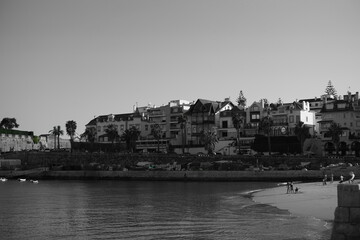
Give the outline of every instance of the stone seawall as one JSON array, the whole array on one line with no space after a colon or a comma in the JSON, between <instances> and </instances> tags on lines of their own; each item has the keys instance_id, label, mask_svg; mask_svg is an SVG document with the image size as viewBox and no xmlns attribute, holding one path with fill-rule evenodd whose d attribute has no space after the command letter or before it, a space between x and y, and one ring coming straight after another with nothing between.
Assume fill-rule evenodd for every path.
<instances>
[{"instance_id":1,"label":"stone seawall","mask_svg":"<svg viewBox=\"0 0 360 240\"><path fill-rule=\"evenodd\" d=\"M47 171L40 177L48 179L107 179L130 180L167 180L182 181L186 180L193 181L284 181L309 181L320 180L323 176L322 171L86 171L80 170L82 171Z\"/></svg>"},{"instance_id":2,"label":"stone seawall","mask_svg":"<svg viewBox=\"0 0 360 240\"><path fill-rule=\"evenodd\" d=\"M356 240L360 239L360 184L339 184L337 187L338 205L335 211L335 215L333 228L331 240Z\"/></svg>"}]
</instances>

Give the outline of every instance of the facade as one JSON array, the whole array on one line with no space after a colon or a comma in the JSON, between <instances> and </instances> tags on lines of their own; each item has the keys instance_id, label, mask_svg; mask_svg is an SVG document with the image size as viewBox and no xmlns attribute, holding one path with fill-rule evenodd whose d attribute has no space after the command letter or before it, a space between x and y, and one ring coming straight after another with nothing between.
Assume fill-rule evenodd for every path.
<instances>
[{"instance_id":1,"label":"facade","mask_svg":"<svg viewBox=\"0 0 360 240\"><path fill-rule=\"evenodd\" d=\"M356 94L352 94L344 95L344 97L330 102L324 101L323 107L321 111L322 116L322 120L320 122L320 132L324 145L324 149L327 153L332 154L335 148L334 144L331 138L328 133L328 130L332 122L338 123L341 126L343 133L340 137L340 142L339 149L343 155L349 153L353 152L360 147L360 107L359 96L358 91Z\"/></svg>"},{"instance_id":2,"label":"facade","mask_svg":"<svg viewBox=\"0 0 360 240\"><path fill-rule=\"evenodd\" d=\"M133 112L135 113L114 114L102 115L97 117L89 122L86 126L86 128L91 128L96 130L95 142L110 142L106 132L107 127L111 124L116 126L115 127L118 131L119 137L123 134L125 130L127 130L134 126L141 132L141 137L145 137L149 135L151 131L149 121L144 117L137 111ZM119 141L119 139L116 140Z\"/></svg>"},{"instance_id":3,"label":"facade","mask_svg":"<svg viewBox=\"0 0 360 240\"><path fill-rule=\"evenodd\" d=\"M304 123L309 129L310 134L313 135L315 126L315 112L310 110L310 106L309 102L302 101L302 103L298 102L280 104L276 105L272 105L270 113L273 121L272 132L272 136L295 136L295 127L300 121Z\"/></svg>"},{"instance_id":4,"label":"facade","mask_svg":"<svg viewBox=\"0 0 360 240\"><path fill-rule=\"evenodd\" d=\"M152 125L158 124L162 131L162 137L160 141L160 151L166 151L170 142L174 145L182 143L182 138L181 129L178 121L178 117L183 115L190 107L190 102L185 100L173 100L166 105L158 107L149 105L142 107L136 107L133 113L101 115L90 121L85 127L94 129L96 133L95 142L109 143L109 139L106 132L107 127L111 124L115 125L120 137L124 132L132 127L136 127L140 132L140 137L137 143L137 149L140 151L154 151L158 148L158 143L151 134Z\"/></svg>"},{"instance_id":5,"label":"facade","mask_svg":"<svg viewBox=\"0 0 360 240\"><path fill-rule=\"evenodd\" d=\"M332 95L323 95L319 98L317 97L309 99L305 99L299 100L300 103L304 102L308 102L310 105L310 110L315 112L315 124L314 128L315 134L316 136L321 137L320 132L320 128L319 124L322 119L322 116L321 111L325 102L329 103L335 101L335 97Z\"/></svg>"},{"instance_id":6,"label":"facade","mask_svg":"<svg viewBox=\"0 0 360 240\"><path fill-rule=\"evenodd\" d=\"M260 121L263 117L267 115L263 100L262 100L258 102L253 102L246 110L246 123L244 127L244 136L250 137L254 137L258 132L259 125Z\"/></svg>"},{"instance_id":7,"label":"facade","mask_svg":"<svg viewBox=\"0 0 360 240\"><path fill-rule=\"evenodd\" d=\"M57 140L57 136L55 141L55 136L52 134L43 134L39 136L39 150L46 150L57 149L58 145ZM60 138L60 149L69 149L71 148L71 144L69 139L64 139Z\"/></svg>"},{"instance_id":8,"label":"facade","mask_svg":"<svg viewBox=\"0 0 360 240\"><path fill-rule=\"evenodd\" d=\"M221 118L220 113L224 111L231 110L234 106L234 104L226 98L224 102L206 100L204 99L198 99L194 104L190 106L189 110L185 114L187 121L186 126L187 130L187 134L186 145L198 145L202 143L202 135L204 131L213 131L217 132L220 125Z\"/></svg>"},{"instance_id":9,"label":"facade","mask_svg":"<svg viewBox=\"0 0 360 240\"><path fill-rule=\"evenodd\" d=\"M3 152L21 151L25 150L29 150L38 149L39 146L33 142L33 138L34 136L33 132L29 131L12 130L8 129L4 129L0 128L0 153Z\"/></svg>"}]
</instances>

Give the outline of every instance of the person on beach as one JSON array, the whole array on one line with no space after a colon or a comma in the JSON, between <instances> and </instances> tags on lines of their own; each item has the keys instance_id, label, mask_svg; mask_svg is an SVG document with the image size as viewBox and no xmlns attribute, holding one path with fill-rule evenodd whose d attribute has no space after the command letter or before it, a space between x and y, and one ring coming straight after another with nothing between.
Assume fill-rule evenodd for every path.
<instances>
[{"instance_id":1,"label":"person on beach","mask_svg":"<svg viewBox=\"0 0 360 240\"><path fill-rule=\"evenodd\" d=\"M340 178L340 182L338 183L342 183L344 180L344 178L341 174Z\"/></svg>"},{"instance_id":2,"label":"person on beach","mask_svg":"<svg viewBox=\"0 0 360 240\"><path fill-rule=\"evenodd\" d=\"M353 183L355 176L354 172L351 171L349 174L350 176L349 180L346 180L350 183ZM339 183L345 182L344 181L344 180L342 176L340 177L341 179Z\"/></svg>"},{"instance_id":3,"label":"person on beach","mask_svg":"<svg viewBox=\"0 0 360 240\"><path fill-rule=\"evenodd\" d=\"M354 172L350 171L352 172L349 173L350 175L349 183L353 183L355 176Z\"/></svg>"},{"instance_id":4,"label":"person on beach","mask_svg":"<svg viewBox=\"0 0 360 240\"><path fill-rule=\"evenodd\" d=\"M294 193L294 186L292 181L290 184L290 193Z\"/></svg>"},{"instance_id":5,"label":"person on beach","mask_svg":"<svg viewBox=\"0 0 360 240\"><path fill-rule=\"evenodd\" d=\"M287 192L285 193L289 194L290 192L290 182L287 182L286 186L287 184Z\"/></svg>"},{"instance_id":6,"label":"person on beach","mask_svg":"<svg viewBox=\"0 0 360 240\"><path fill-rule=\"evenodd\" d=\"M325 173L323 180L323 185L326 185L327 183L327 175Z\"/></svg>"},{"instance_id":7,"label":"person on beach","mask_svg":"<svg viewBox=\"0 0 360 240\"><path fill-rule=\"evenodd\" d=\"M334 177L333 173L331 173L331 178L330 179L331 183L333 183Z\"/></svg>"}]
</instances>

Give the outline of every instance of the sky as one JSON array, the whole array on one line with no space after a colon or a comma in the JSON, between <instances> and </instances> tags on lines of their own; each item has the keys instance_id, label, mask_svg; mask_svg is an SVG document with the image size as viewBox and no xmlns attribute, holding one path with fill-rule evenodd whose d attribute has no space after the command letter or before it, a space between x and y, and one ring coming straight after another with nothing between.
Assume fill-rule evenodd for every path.
<instances>
[{"instance_id":1,"label":"sky","mask_svg":"<svg viewBox=\"0 0 360 240\"><path fill-rule=\"evenodd\" d=\"M339 95L360 91L360 1L338 0L233 0L60 0L0 0L0 118L15 117L19 126L18 130L33 131L35 135L46 134L55 126L60 125L65 132L65 121L73 120L77 122L77 134L84 132L86 124L96 116L107 114L131 113L134 106L157 105L166 105L169 101L178 99L195 101L199 98L218 101L228 98L235 103L241 90L247 99L247 106L265 97L270 102L276 102L280 98L285 102L322 96L330 79Z\"/></svg>"}]
</instances>

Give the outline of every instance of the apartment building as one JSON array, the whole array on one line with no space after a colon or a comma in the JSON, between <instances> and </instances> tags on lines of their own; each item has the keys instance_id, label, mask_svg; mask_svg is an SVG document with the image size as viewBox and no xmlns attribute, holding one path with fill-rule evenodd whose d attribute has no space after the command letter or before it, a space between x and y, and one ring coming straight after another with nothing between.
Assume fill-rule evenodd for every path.
<instances>
[{"instance_id":1,"label":"apartment building","mask_svg":"<svg viewBox=\"0 0 360 240\"><path fill-rule=\"evenodd\" d=\"M359 93L353 94L349 93L333 101L328 102L325 98L321 112L322 118L320 122L320 132L324 146L324 150L331 154L334 151L335 147L333 144L332 140L328 133L328 129L333 122L338 123L342 128L343 133L340 137L340 143L339 147L342 154L349 153L356 150L360 148L360 108Z\"/></svg>"},{"instance_id":2,"label":"apartment building","mask_svg":"<svg viewBox=\"0 0 360 240\"><path fill-rule=\"evenodd\" d=\"M151 131L150 125L149 121L145 118L137 111L133 112L134 113L115 114L101 115L97 117L92 120L87 124L86 123L86 128L91 128L95 129L96 135L95 142L109 142L109 139L107 135L106 130L110 124L115 125L115 127L118 131L119 137L123 134L125 130L129 129L134 126L141 132L141 136L144 137L149 135Z\"/></svg>"},{"instance_id":3,"label":"apartment building","mask_svg":"<svg viewBox=\"0 0 360 240\"><path fill-rule=\"evenodd\" d=\"M221 118L220 113L227 110L231 110L235 105L228 99L222 102L218 101L213 101L202 99L198 99L189 109L185 114L187 121L186 125L187 129L187 138L186 144L191 145L198 145L202 143L202 135L204 131L213 131L217 132L220 125ZM229 123L229 120L225 121Z\"/></svg>"},{"instance_id":4,"label":"apartment building","mask_svg":"<svg viewBox=\"0 0 360 240\"><path fill-rule=\"evenodd\" d=\"M320 128L319 124L322 119L322 116L321 111L323 107L324 102L331 103L329 102L333 102L336 100L334 96L325 94L320 97L311 98L307 99L303 99L299 100L300 103L304 102L308 102L310 105L310 110L315 112L315 125L314 127L315 135L319 137L321 136L320 133Z\"/></svg>"},{"instance_id":5,"label":"apartment building","mask_svg":"<svg viewBox=\"0 0 360 240\"><path fill-rule=\"evenodd\" d=\"M309 129L310 134L313 135L315 126L315 111L310 110L310 106L309 102L302 101L301 103L296 101L291 103L285 103L274 105L273 103L271 106L270 114L273 121L272 132L273 136L295 136L295 127L300 121L304 123Z\"/></svg>"}]
</instances>

